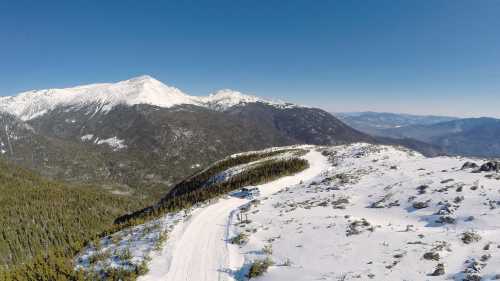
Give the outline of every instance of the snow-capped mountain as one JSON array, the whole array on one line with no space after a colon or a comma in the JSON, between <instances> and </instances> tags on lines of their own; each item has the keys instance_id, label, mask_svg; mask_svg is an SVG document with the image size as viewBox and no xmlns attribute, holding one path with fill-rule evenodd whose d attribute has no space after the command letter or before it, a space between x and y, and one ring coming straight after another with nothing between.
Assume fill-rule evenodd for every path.
<instances>
[{"instance_id":1,"label":"snow-capped mountain","mask_svg":"<svg viewBox=\"0 0 500 281\"><path fill-rule=\"evenodd\" d=\"M328 145L349 143L362 141L372 143L392 143L386 140L379 140L351 128L324 110L299 106L279 101L272 101L230 90L222 90L204 97L188 95L176 88L170 87L149 76L142 76L115 83L94 84L63 89L54 89L24 92L16 96L0 98L0 124L3 131L0 135L0 151L2 156L22 166L34 169L46 176L71 181L103 184L116 183L137 188L153 184L167 186L193 171L229 154L268 147L296 144L315 144ZM424 144L410 143L411 147L416 147L430 154L436 154L436 149ZM19 130L15 128L30 128L30 130ZM400 139L400 144L409 144Z\"/></svg>"},{"instance_id":2,"label":"snow-capped mountain","mask_svg":"<svg viewBox=\"0 0 500 281\"><path fill-rule=\"evenodd\" d=\"M115 83L100 83L61 89L35 90L21 93L16 96L0 97L0 110L14 115L23 120L30 120L60 107L65 107L73 110L91 106L96 111L107 112L117 105L133 105L144 104L167 108L178 105L195 105L219 110L223 110L239 104L262 102L270 104L280 104L277 102L273 102L260 98L227 89L219 91L206 97L191 96L174 87L168 86L150 76L145 75Z\"/></svg>"}]
</instances>

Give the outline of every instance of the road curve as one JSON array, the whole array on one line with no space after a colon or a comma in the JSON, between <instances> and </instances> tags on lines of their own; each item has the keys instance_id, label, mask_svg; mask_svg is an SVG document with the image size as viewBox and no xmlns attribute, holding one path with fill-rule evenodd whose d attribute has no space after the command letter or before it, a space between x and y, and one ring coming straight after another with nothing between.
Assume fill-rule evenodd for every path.
<instances>
[{"instance_id":1,"label":"road curve","mask_svg":"<svg viewBox=\"0 0 500 281\"><path fill-rule=\"evenodd\" d=\"M236 198L220 199L217 203L194 211L190 219L176 226L172 232L164 248L160 253L153 256L149 268L149 273L140 277L138 281L233 281L233 277L227 272L233 270L242 265L243 259L227 241L227 231L231 212L249 200ZM281 178L275 181L260 185L261 196L267 196L274 193L287 186L291 186L311 179L318 175L328 167L328 163L325 157L315 150L311 150L303 157L309 161L309 168L295 175Z\"/></svg>"}]
</instances>

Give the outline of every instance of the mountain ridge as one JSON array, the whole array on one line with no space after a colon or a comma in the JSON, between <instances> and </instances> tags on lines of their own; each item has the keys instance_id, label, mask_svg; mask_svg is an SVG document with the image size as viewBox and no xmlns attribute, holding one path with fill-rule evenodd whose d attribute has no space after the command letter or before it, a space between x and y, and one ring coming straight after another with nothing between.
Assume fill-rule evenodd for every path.
<instances>
[{"instance_id":1,"label":"mountain ridge","mask_svg":"<svg viewBox=\"0 0 500 281\"><path fill-rule=\"evenodd\" d=\"M379 139L353 129L323 109L300 106L279 101L272 101L226 89L204 97L189 96L176 88L170 87L149 76L141 76L116 83L101 83L62 89L54 89L26 92L17 96L0 98L0 119L4 132L0 131L0 148L1 156L18 165L35 170L48 177L60 180L107 185L124 185L126 190L135 189L155 189L154 193L165 190L182 177L217 160L230 154L269 147L302 144L333 145L360 142L394 144L415 148L428 155L440 154L439 150L429 145L408 140Z\"/></svg>"},{"instance_id":2,"label":"mountain ridge","mask_svg":"<svg viewBox=\"0 0 500 281\"><path fill-rule=\"evenodd\" d=\"M483 157L500 157L500 119L488 117L466 118L461 118L442 116L426 116L390 113L366 112L359 113L344 113L335 115L350 126L360 131L376 137L380 139L390 138L392 142L405 139L406 140L413 139L416 145L417 142L426 143L438 147L445 153L455 155Z\"/></svg>"},{"instance_id":3,"label":"mountain ridge","mask_svg":"<svg viewBox=\"0 0 500 281\"><path fill-rule=\"evenodd\" d=\"M385 135L380 131L386 129L403 127L413 125L423 125L461 119L457 117L433 115L420 115L401 113L378 112L368 111L362 112L348 112L332 113L337 117L352 127L361 131L375 135Z\"/></svg>"},{"instance_id":4,"label":"mountain ridge","mask_svg":"<svg viewBox=\"0 0 500 281\"><path fill-rule=\"evenodd\" d=\"M388 137L397 138L411 138L442 147L448 153L468 156L491 157L500 157L500 143L498 140L500 137L500 119L485 117L467 118L427 125L416 125L385 130Z\"/></svg>"},{"instance_id":5,"label":"mountain ridge","mask_svg":"<svg viewBox=\"0 0 500 281\"><path fill-rule=\"evenodd\" d=\"M33 119L59 107L66 107L77 109L89 105L95 105L96 110L107 112L119 104L133 105L146 104L167 108L179 105L195 105L210 108L216 110L223 110L239 104L260 102L275 105L284 105L283 102L269 100L228 89L223 89L206 96L191 96L174 87L169 86L148 75L144 75L113 83L100 83L83 85L66 88L56 88L26 91L13 96L0 97L0 110L14 115L25 121Z\"/></svg>"}]
</instances>

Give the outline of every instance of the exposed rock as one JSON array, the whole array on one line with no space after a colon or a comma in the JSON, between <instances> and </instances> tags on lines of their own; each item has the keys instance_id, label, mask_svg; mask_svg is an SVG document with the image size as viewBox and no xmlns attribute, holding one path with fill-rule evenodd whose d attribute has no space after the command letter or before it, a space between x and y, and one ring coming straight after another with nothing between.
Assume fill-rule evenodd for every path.
<instances>
[{"instance_id":1,"label":"exposed rock","mask_svg":"<svg viewBox=\"0 0 500 281\"><path fill-rule=\"evenodd\" d=\"M478 168L478 165L474 162L466 161L468 162L465 162L461 168L462 170L467 169L473 169Z\"/></svg>"},{"instance_id":2,"label":"exposed rock","mask_svg":"<svg viewBox=\"0 0 500 281\"><path fill-rule=\"evenodd\" d=\"M425 194L427 189L430 187L427 185L421 185L417 187L418 193L419 194Z\"/></svg>"},{"instance_id":3,"label":"exposed rock","mask_svg":"<svg viewBox=\"0 0 500 281\"><path fill-rule=\"evenodd\" d=\"M445 270L444 265L443 263L438 263L436 266L436 267L433 273L431 273L431 276L440 276L445 274Z\"/></svg>"},{"instance_id":4,"label":"exposed rock","mask_svg":"<svg viewBox=\"0 0 500 281\"><path fill-rule=\"evenodd\" d=\"M435 252L426 252L423 256L424 259L429 260L433 260L437 261L441 258L440 257L439 253Z\"/></svg>"},{"instance_id":5,"label":"exposed rock","mask_svg":"<svg viewBox=\"0 0 500 281\"><path fill-rule=\"evenodd\" d=\"M496 172L500 171L500 162L496 161L492 161L482 164L479 170L483 172L487 172L496 171Z\"/></svg>"},{"instance_id":6,"label":"exposed rock","mask_svg":"<svg viewBox=\"0 0 500 281\"><path fill-rule=\"evenodd\" d=\"M436 222L438 223L445 224L454 224L456 223L456 219L450 216L446 215L445 216L441 216Z\"/></svg>"},{"instance_id":7,"label":"exposed rock","mask_svg":"<svg viewBox=\"0 0 500 281\"><path fill-rule=\"evenodd\" d=\"M423 209L428 207L429 206L428 202L414 202L412 206L414 207L412 208L419 209Z\"/></svg>"},{"instance_id":8,"label":"exposed rock","mask_svg":"<svg viewBox=\"0 0 500 281\"><path fill-rule=\"evenodd\" d=\"M467 274L463 280L466 281L481 281L482 279L482 277L480 275L476 274L468 274L468 276Z\"/></svg>"}]
</instances>

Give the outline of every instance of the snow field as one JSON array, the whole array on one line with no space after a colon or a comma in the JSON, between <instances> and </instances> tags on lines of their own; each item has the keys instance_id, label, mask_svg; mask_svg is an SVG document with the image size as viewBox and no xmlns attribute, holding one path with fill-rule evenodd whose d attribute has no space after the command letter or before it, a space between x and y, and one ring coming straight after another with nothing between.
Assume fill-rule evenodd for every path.
<instances>
[{"instance_id":1,"label":"snow field","mask_svg":"<svg viewBox=\"0 0 500 281\"><path fill-rule=\"evenodd\" d=\"M500 181L483 173L473 173L459 168L467 159L448 157L426 158L414 152L390 147L355 144L356 145L332 147L326 150L330 156L332 168L309 183L286 189L271 196L245 212L251 222L233 224L236 231L249 233L249 241L238 250L247 260L262 259L269 255L275 264L259 280L495 280L500 277L500 211ZM481 239L468 243L464 242L464 233L477 233ZM419 209L412 207L415 202L427 202L427 207ZM444 216L450 217L454 221L438 222ZM427 185L425 192L421 192L418 186Z\"/></svg>"},{"instance_id":2,"label":"snow field","mask_svg":"<svg viewBox=\"0 0 500 281\"><path fill-rule=\"evenodd\" d=\"M159 251L154 251L154 239L148 239L148 225L136 227L127 243L132 246L133 261L141 262L141 257L148 256L149 272L138 280L198 281L219 280L244 280L252 263L258 260L270 259L274 263L258 280L468 280L500 280L500 175L496 173L481 173L461 168L464 162L483 160L454 157L427 158L407 149L365 144L353 144L333 147L301 147L310 150L304 157L311 166L302 172L259 186L261 197L253 201L226 196L217 201L194 208L186 213L171 214L151 224L161 222L162 229L168 229L169 238ZM240 245L232 244L231 240L242 233L245 238ZM86 257L92 254L92 249L81 255L81 266L86 266ZM240 172L245 167L234 167L228 175Z\"/></svg>"}]
</instances>

